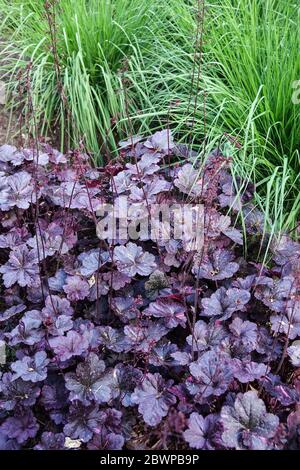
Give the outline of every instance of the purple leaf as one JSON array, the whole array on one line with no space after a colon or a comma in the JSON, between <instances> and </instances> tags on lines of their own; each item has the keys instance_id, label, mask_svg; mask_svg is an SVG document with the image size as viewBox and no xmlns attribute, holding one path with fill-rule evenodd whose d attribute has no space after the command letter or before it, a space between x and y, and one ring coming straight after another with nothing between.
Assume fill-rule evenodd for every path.
<instances>
[{"instance_id":1,"label":"purple leaf","mask_svg":"<svg viewBox=\"0 0 300 470\"><path fill-rule=\"evenodd\" d=\"M167 328L174 328L179 325L185 327L186 319L186 310L184 306L179 303L162 299L158 299L158 300L150 304L148 308L144 310L144 315L152 316L158 318L163 318Z\"/></svg>"},{"instance_id":2,"label":"purple leaf","mask_svg":"<svg viewBox=\"0 0 300 470\"><path fill-rule=\"evenodd\" d=\"M37 386L35 386L31 383L25 382L21 379L13 380L12 373L4 373L1 379L0 386L1 397L0 402L0 408L8 411L13 410L20 405L24 407L32 407L35 403L40 394L40 388Z\"/></svg>"},{"instance_id":3,"label":"purple leaf","mask_svg":"<svg viewBox=\"0 0 300 470\"><path fill-rule=\"evenodd\" d=\"M270 395L278 400L281 404L285 406L289 406L293 404L299 400L299 396L296 390L287 385L282 382L279 376L271 374L268 374L268 376L262 378L261 383L263 387Z\"/></svg>"},{"instance_id":4,"label":"purple leaf","mask_svg":"<svg viewBox=\"0 0 300 470\"><path fill-rule=\"evenodd\" d=\"M0 271L3 275L4 283L6 287L11 287L14 283L18 283L21 287L30 286L36 287L39 282L39 274L38 261L35 252L31 250L29 251L26 245L20 245L10 252L9 259L7 263L0 267Z\"/></svg>"},{"instance_id":5,"label":"purple leaf","mask_svg":"<svg viewBox=\"0 0 300 470\"><path fill-rule=\"evenodd\" d=\"M0 323L6 321L11 318L20 313L26 309L26 306L22 304L20 304L11 307L3 312L0 313Z\"/></svg>"},{"instance_id":6,"label":"purple leaf","mask_svg":"<svg viewBox=\"0 0 300 470\"><path fill-rule=\"evenodd\" d=\"M111 398L110 389L103 383L102 379L105 368L105 363L99 359L97 355L92 352L86 359L84 363L77 364L76 373L67 373L65 376L66 387L70 392L70 401L78 400L86 405L90 404L93 400L99 403L103 403L108 402Z\"/></svg>"},{"instance_id":7,"label":"purple leaf","mask_svg":"<svg viewBox=\"0 0 300 470\"><path fill-rule=\"evenodd\" d=\"M71 406L70 408L70 412L67 423L64 427L64 432L66 436L72 439L79 439L85 442L90 441L95 433L97 433L99 424L99 410L97 406L93 405L85 408L82 404L78 403Z\"/></svg>"},{"instance_id":8,"label":"purple leaf","mask_svg":"<svg viewBox=\"0 0 300 470\"><path fill-rule=\"evenodd\" d=\"M25 411L17 411L13 417L8 417L0 427L0 431L5 435L12 439L16 439L19 444L23 444L30 438L34 438L38 432L39 426L36 419L30 409Z\"/></svg>"},{"instance_id":9,"label":"purple leaf","mask_svg":"<svg viewBox=\"0 0 300 470\"><path fill-rule=\"evenodd\" d=\"M291 363L296 367L300 367L300 341L298 340L296 341L294 341L291 346L287 349L287 352L290 358Z\"/></svg>"},{"instance_id":10,"label":"purple leaf","mask_svg":"<svg viewBox=\"0 0 300 470\"><path fill-rule=\"evenodd\" d=\"M28 209L31 203L35 203L36 199L36 195L31 175L25 171L20 171L22 172L15 173L7 178L6 180L8 191L6 199L6 203L8 207L12 207L16 206L21 209Z\"/></svg>"},{"instance_id":11,"label":"purple leaf","mask_svg":"<svg viewBox=\"0 0 300 470\"><path fill-rule=\"evenodd\" d=\"M231 277L238 271L239 267L238 263L233 262L234 258L233 254L228 250L220 249L216 249L204 258L203 262L199 266L197 260L193 268L193 272L199 279L203 278L217 281L226 279Z\"/></svg>"},{"instance_id":12,"label":"purple leaf","mask_svg":"<svg viewBox=\"0 0 300 470\"><path fill-rule=\"evenodd\" d=\"M89 285L87 281L83 279L79 276L69 276L66 283L63 287L64 292L66 293L69 300L74 301L82 300L86 298L88 296L89 292Z\"/></svg>"},{"instance_id":13,"label":"purple leaf","mask_svg":"<svg viewBox=\"0 0 300 470\"><path fill-rule=\"evenodd\" d=\"M204 321L200 320L195 323L193 334L187 337L187 343L192 346L194 351L200 352L212 348L220 346L222 342L228 335L226 331L222 325L217 323L213 323L207 324Z\"/></svg>"},{"instance_id":14,"label":"purple leaf","mask_svg":"<svg viewBox=\"0 0 300 470\"><path fill-rule=\"evenodd\" d=\"M203 188L203 184L201 179L199 179L199 171L190 164L184 164L179 171L177 177L174 181L174 184L182 193L194 196L200 195Z\"/></svg>"},{"instance_id":15,"label":"purple leaf","mask_svg":"<svg viewBox=\"0 0 300 470\"><path fill-rule=\"evenodd\" d=\"M47 376L47 367L50 361L47 357L47 354L43 351L38 351L33 357L25 356L21 359L11 364L11 368L14 373L13 380L21 378L25 381L38 382L45 380Z\"/></svg>"},{"instance_id":16,"label":"purple leaf","mask_svg":"<svg viewBox=\"0 0 300 470\"><path fill-rule=\"evenodd\" d=\"M23 343L27 345L32 346L40 341L44 336L44 331L40 328L42 323L41 316L40 312L36 310L32 310L25 313L19 323L11 332L6 334L7 338L9 338L9 342L12 347L20 343Z\"/></svg>"},{"instance_id":17,"label":"purple leaf","mask_svg":"<svg viewBox=\"0 0 300 470\"><path fill-rule=\"evenodd\" d=\"M270 369L268 366L262 363L258 363L249 361L242 361L236 358L232 362L234 377L238 379L242 383L248 383L261 378L267 375Z\"/></svg>"},{"instance_id":18,"label":"purple leaf","mask_svg":"<svg viewBox=\"0 0 300 470\"><path fill-rule=\"evenodd\" d=\"M131 242L130 242L125 246L119 246L115 248L114 253L114 258L117 263L119 270L123 273L127 275L132 277L138 274L142 276L148 276L156 269L155 257L151 254L147 252L143 252L142 248Z\"/></svg>"},{"instance_id":19,"label":"purple leaf","mask_svg":"<svg viewBox=\"0 0 300 470\"><path fill-rule=\"evenodd\" d=\"M283 312L286 306L287 301L295 290L293 286L294 282L292 278L286 277L282 279L276 280L266 277L262 277L258 279L257 284L255 291L255 297L260 300L268 307L272 310L276 312Z\"/></svg>"},{"instance_id":20,"label":"purple leaf","mask_svg":"<svg viewBox=\"0 0 300 470\"><path fill-rule=\"evenodd\" d=\"M171 131L167 129L164 130L153 133L155 134L144 143L145 147L152 149L158 152L163 151L167 151L174 148L175 146L172 136Z\"/></svg>"},{"instance_id":21,"label":"purple leaf","mask_svg":"<svg viewBox=\"0 0 300 470\"><path fill-rule=\"evenodd\" d=\"M65 361L69 359L74 356L80 356L85 353L89 346L87 340L80 334L73 330L68 332L66 336L60 336L49 339L49 343L51 347L54 351L57 357L61 361Z\"/></svg>"},{"instance_id":22,"label":"purple leaf","mask_svg":"<svg viewBox=\"0 0 300 470\"><path fill-rule=\"evenodd\" d=\"M124 328L124 332L129 342L132 346L132 349L136 351L149 352L155 345L160 339L168 333L168 329L158 321L154 323L149 321L147 322L147 326L142 324L137 326L133 325L126 325Z\"/></svg>"},{"instance_id":23,"label":"purple leaf","mask_svg":"<svg viewBox=\"0 0 300 470\"><path fill-rule=\"evenodd\" d=\"M190 369L191 373L197 382L199 392L204 398L213 395L220 396L226 391L233 377L229 357L224 354L213 351L208 351L199 357L197 361L190 364Z\"/></svg>"},{"instance_id":24,"label":"purple leaf","mask_svg":"<svg viewBox=\"0 0 300 470\"><path fill-rule=\"evenodd\" d=\"M294 339L300 336L300 300L289 300L286 304L285 314L279 314L270 316L271 328L277 334L281 333L285 333L290 339Z\"/></svg>"},{"instance_id":25,"label":"purple leaf","mask_svg":"<svg viewBox=\"0 0 300 470\"><path fill-rule=\"evenodd\" d=\"M265 450L272 448L271 441L277 430L279 424L279 420L277 416L266 412L266 408L264 402L258 398L257 393L253 391L249 391L244 394L238 394L233 406L224 406L221 411L221 421L224 427L224 431L222 435L222 439L225 445L230 448L240 449Z\"/></svg>"},{"instance_id":26,"label":"purple leaf","mask_svg":"<svg viewBox=\"0 0 300 470\"><path fill-rule=\"evenodd\" d=\"M144 421L151 426L155 426L166 416L171 405L175 404L176 400L175 396L168 391L168 388L172 385L172 381L165 382L161 375L157 373L153 374L148 373L145 376L141 384L135 388L134 392L131 398L133 403L138 404L138 410L143 416Z\"/></svg>"},{"instance_id":27,"label":"purple leaf","mask_svg":"<svg viewBox=\"0 0 300 470\"><path fill-rule=\"evenodd\" d=\"M40 442L40 443L35 446L33 450L63 450L64 448L65 437L63 433L44 432L43 433L41 437Z\"/></svg>"},{"instance_id":28,"label":"purple leaf","mask_svg":"<svg viewBox=\"0 0 300 470\"><path fill-rule=\"evenodd\" d=\"M239 318L235 318L230 325L229 328L232 334L232 340L233 344L236 349L241 348L248 353L253 351L257 347L258 337L258 333L257 326L254 322L244 321Z\"/></svg>"},{"instance_id":29,"label":"purple leaf","mask_svg":"<svg viewBox=\"0 0 300 470\"><path fill-rule=\"evenodd\" d=\"M221 287L209 298L202 299L202 304L203 310L202 315L207 317L218 316L220 320L226 320L231 317L234 312L244 310L244 306L249 302L251 296L248 291L235 288L232 288L227 290L223 287Z\"/></svg>"},{"instance_id":30,"label":"purple leaf","mask_svg":"<svg viewBox=\"0 0 300 470\"><path fill-rule=\"evenodd\" d=\"M109 254L106 252L102 252L98 249L97 249L84 253L83 253L77 258L81 261L82 265L80 269L80 272L83 276L88 277L92 276L99 269L109 260Z\"/></svg>"},{"instance_id":31,"label":"purple leaf","mask_svg":"<svg viewBox=\"0 0 300 470\"><path fill-rule=\"evenodd\" d=\"M125 442L124 437L120 434L110 433L106 433L102 432L102 433L94 435L93 439L89 442L87 446L89 450L95 450L93 451L104 450L122 450L123 447Z\"/></svg>"},{"instance_id":32,"label":"purple leaf","mask_svg":"<svg viewBox=\"0 0 300 470\"><path fill-rule=\"evenodd\" d=\"M205 417L205 418L199 414L194 412L190 415L188 428L183 434L184 438L191 448L207 450L212 450L216 448L216 444L214 441L216 435L219 416L211 414Z\"/></svg>"}]
</instances>

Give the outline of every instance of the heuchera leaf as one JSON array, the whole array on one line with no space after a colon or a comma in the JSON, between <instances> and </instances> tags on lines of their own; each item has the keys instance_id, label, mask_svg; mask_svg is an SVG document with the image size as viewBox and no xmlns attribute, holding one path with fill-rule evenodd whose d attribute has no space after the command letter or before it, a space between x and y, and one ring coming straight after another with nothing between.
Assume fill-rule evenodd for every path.
<instances>
[{"instance_id":1,"label":"heuchera leaf","mask_svg":"<svg viewBox=\"0 0 300 470\"><path fill-rule=\"evenodd\" d=\"M218 281L223 280L231 277L238 271L239 267L238 263L234 262L234 257L232 253L228 250L222 249L217 249L204 258L204 259L199 266L197 259L193 268L193 272L199 279L203 278Z\"/></svg>"},{"instance_id":2,"label":"heuchera leaf","mask_svg":"<svg viewBox=\"0 0 300 470\"><path fill-rule=\"evenodd\" d=\"M173 139L172 135L170 130L166 129L167 130L158 131L145 142L145 147L152 149L159 152L160 151L167 151L174 148L175 145Z\"/></svg>"},{"instance_id":3,"label":"heuchera leaf","mask_svg":"<svg viewBox=\"0 0 300 470\"><path fill-rule=\"evenodd\" d=\"M26 309L26 307L24 304L20 304L11 307L3 312L0 313L0 322L4 322L16 315L20 313Z\"/></svg>"},{"instance_id":4,"label":"heuchera leaf","mask_svg":"<svg viewBox=\"0 0 300 470\"><path fill-rule=\"evenodd\" d=\"M230 174L230 149L222 146L201 160L191 146L174 143L170 129L164 129L145 139L133 137L121 143L120 155L101 168L92 166L88 155L77 149L65 155L40 141L37 148L20 149L7 145L0 147L0 361L4 362L0 374L0 450L119 450L127 448L183 449L300 449L300 420L297 406L300 400L299 360L300 314L299 286L300 272L300 243L286 234L271 236L263 214L254 204L254 185ZM131 226L128 234L116 233L103 240L99 222L114 223L117 213ZM192 224L182 224L180 210L193 204ZM156 212L159 206L181 209L166 220ZM271 254L266 265L255 259L267 246L268 239ZM251 245L245 258L242 243L250 234ZM177 227L186 229L177 239ZM114 207L113 213L106 209L108 203ZM241 230L240 213L245 222Z\"/></svg>"},{"instance_id":5,"label":"heuchera leaf","mask_svg":"<svg viewBox=\"0 0 300 470\"><path fill-rule=\"evenodd\" d=\"M90 441L95 433L97 433L98 428L100 419L99 414L99 410L97 406L93 405L86 407L79 403L71 406L67 424L64 427L64 434L72 439L79 439L84 442Z\"/></svg>"},{"instance_id":6,"label":"heuchera leaf","mask_svg":"<svg viewBox=\"0 0 300 470\"><path fill-rule=\"evenodd\" d=\"M244 310L244 306L249 302L251 296L249 292L245 290L235 288L231 288L227 290L223 287L221 287L209 298L202 299L203 312L201 314L208 317L217 316L219 320L226 320L231 317L234 312Z\"/></svg>"},{"instance_id":7,"label":"heuchera leaf","mask_svg":"<svg viewBox=\"0 0 300 470\"><path fill-rule=\"evenodd\" d=\"M36 253L32 250L28 250L27 245L20 245L11 251L8 262L0 267L0 271L3 275L4 283L6 287L11 287L14 283L18 283L22 287L28 286L30 287L34 286L37 287L39 280L38 273L39 275L38 261Z\"/></svg>"},{"instance_id":8,"label":"heuchera leaf","mask_svg":"<svg viewBox=\"0 0 300 470\"><path fill-rule=\"evenodd\" d=\"M11 368L14 373L13 380L17 379L21 377L24 381L39 382L45 380L47 376L47 367L50 361L47 357L47 354L43 351L38 351L33 357L25 356L21 359L11 364Z\"/></svg>"},{"instance_id":9,"label":"heuchera leaf","mask_svg":"<svg viewBox=\"0 0 300 470\"><path fill-rule=\"evenodd\" d=\"M19 444L23 444L30 438L35 437L38 431L39 427L37 421L32 412L32 411L27 409L26 411L17 411L13 417L8 417L0 427L0 431L5 435L12 439L16 439Z\"/></svg>"},{"instance_id":10,"label":"heuchera leaf","mask_svg":"<svg viewBox=\"0 0 300 470\"><path fill-rule=\"evenodd\" d=\"M258 342L258 331L257 326L254 322L244 321L237 317L230 324L229 328L232 334L231 339L234 347L238 349L243 350L247 353L251 352L257 348Z\"/></svg>"},{"instance_id":11,"label":"heuchera leaf","mask_svg":"<svg viewBox=\"0 0 300 470\"><path fill-rule=\"evenodd\" d=\"M69 300L74 301L82 300L88 296L90 287L87 281L78 276L70 276L69 278L68 276L66 283L63 288Z\"/></svg>"},{"instance_id":12,"label":"heuchera leaf","mask_svg":"<svg viewBox=\"0 0 300 470\"><path fill-rule=\"evenodd\" d=\"M219 418L217 415L209 414L205 418L198 413L194 412L190 416L188 429L183 433L184 439L189 443L190 447L197 449L212 450L216 448L216 444L214 441L216 438L217 426Z\"/></svg>"},{"instance_id":13,"label":"heuchera leaf","mask_svg":"<svg viewBox=\"0 0 300 470\"><path fill-rule=\"evenodd\" d=\"M77 400L81 401L84 405L91 403L93 400L99 403L108 402L111 397L110 389L102 382L103 373L105 369L105 363L99 359L97 355L92 352L86 359L84 363L78 364L76 369L76 373L66 373L65 378L66 388L71 392L69 397L71 401Z\"/></svg>"},{"instance_id":14,"label":"heuchera leaf","mask_svg":"<svg viewBox=\"0 0 300 470\"><path fill-rule=\"evenodd\" d=\"M143 416L144 421L151 426L155 426L160 423L163 417L167 415L170 406L176 403L176 397L167 390L172 385L172 381L165 382L161 375L158 373L152 374L148 373L145 376L141 384L135 388L134 392L131 398L133 403L138 404L138 410Z\"/></svg>"},{"instance_id":15,"label":"heuchera leaf","mask_svg":"<svg viewBox=\"0 0 300 470\"><path fill-rule=\"evenodd\" d=\"M190 195L196 196L200 194L202 190L202 182L199 178L199 170L195 169L192 164L185 164L179 171L177 177L174 181L174 184L182 193Z\"/></svg>"},{"instance_id":16,"label":"heuchera leaf","mask_svg":"<svg viewBox=\"0 0 300 470\"><path fill-rule=\"evenodd\" d=\"M283 333L287 334L290 339L294 339L300 336L300 300L291 300L286 302L286 307L283 314L272 315L270 318L271 326L272 330L277 333Z\"/></svg>"},{"instance_id":17,"label":"heuchera leaf","mask_svg":"<svg viewBox=\"0 0 300 470\"><path fill-rule=\"evenodd\" d=\"M93 439L89 442L87 446L89 450L91 450L98 451L99 449L104 450L120 450L123 448L125 441L124 437L120 434L110 433L106 433L102 432L99 434L94 435Z\"/></svg>"},{"instance_id":18,"label":"heuchera leaf","mask_svg":"<svg viewBox=\"0 0 300 470\"><path fill-rule=\"evenodd\" d=\"M217 353L214 351L208 351L201 355L198 360L190 364L190 369L191 373L196 380L198 385L197 390L203 397L207 397L211 395L215 395L218 396L223 394L227 389L233 377L233 373L230 364L230 360L228 356L222 353Z\"/></svg>"},{"instance_id":19,"label":"heuchera leaf","mask_svg":"<svg viewBox=\"0 0 300 470\"><path fill-rule=\"evenodd\" d=\"M235 357L232 362L234 377L238 379L242 383L249 383L267 375L270 369L268 366L262 363L258 363L251 361L245 361L247 360L242 361Z\"/></svg>"},{"instance_id":20,"label":"heuchera leaf","mask_svg":"<svg viewBox=\"0 0 300 470\"><path fill-rule=\"evenodd\" d=\"M155 259L153 255L147 252L143 253L143 249L135 244L130 242L125 246L116 247L114 251L114 258L118 265L119 270L123 273L127 275L132 277L138 274L142 276L148 276L155 270L156 266Z\"/></svg>"},{"instance_id":21,"label":"heuchera leaf","mask_svg":"<svg viewBox=\"0 0 300 470\"><path fill-rule=\"evenodd\" d=\"M33 450L63 450L64 448L65 437L63 433L44 432L41 436L41 438L40 443L35 446Z\"/></svg>"},{"instance_id":22,"label":"heuchera leaf","mask_svg":"<svg viewBox=\"0 0 300 470\"><path fill-rule=\"evenodd\" d=\"M44 332L41 328L42 321L41 316L39 311L36 310L26 311L19 323L11 332L6 334L6 335L9 340L10 345L14 346L21 343L32 346L40 341L44 336Z\"/></svg>"},{"instance_id":23,"label":"heuchera leaf","mask_svg":"<svg viewBox=\"0 0 300 470\"><path fill-rule=\"evenodd\" d=\"M199 352L209 349L220 346L222 342L228 335L228 334L222 325L216 322L208 324L201 320L200 320L195 323L193 334L187 337L187 343L194 348L192 349Z\"/></svg>"},{"instance_id":24,"label":"heuchera leaf","mask_svg":"<svg viewBox=\"0 0 300 470\"><path fill-rule=\"evenodd\" d=\"M255 391L250 391L243 394L238 394L233 406L224 406L221 411L221 421L224 427L224 431L222 435L222 439L225 445L230 448L240 449L265 450L272 448L272 438L275 434L278 428L279 420L277 416L267 412L264 402L257 395Z\"/></svg>"},{"instance_id":25,"label":"heuchera leaf","mask_svg":"<svg viewBox=\"0 0 300 470\"><path fill-rule=\"evenodd\" d=\"M275 280L267 277L263 277L257 280L257 285L255 291L255 297L262 301L267 307L276 312L283 312L286 306L286 303L292 294L294 290L293 285L293 279L289 277L284 277L286 278Z\"/></svg>"},{"instance_id":26,"label":"heuchera leaf","mask_svg":"<svg viewBox=\"0 0 300 470\"><path fill-rule=\"evenodd\" d=\"M291 363L296 367L300 367L300 342L298 339L296 342L295 340L289 348L287 348L287 352L290 358Z\"/></svg>"},{"instance_id":27,"label":"heuchera leaf","mask_svg":"<svg viewBox=\"0 0 300 470\"><path fill-rule=\"evenodd\" d=\"M64 336L60 336L49 339L49 343L51 347L54 351L57 357L61 361L65 361L69 359L74 356L80 356L87 351L89 345L86 339L82 335L75 331L70 331Z\"/></svg>"},{"instance_id":28,"label":"heuchera leaf","mask_svg":"<svg viewBox=\"0 0 300 470\"><path fill-rule=\"evenodd\" d=\"M32 407L36 402L40 394L40 388L37 386L33 386L33 383L25 382L21 379L13 380L13 375L9 372L3 374L1 378L0 389L1 394L0 403L0 408L8 411L13 410L18 406L28 407Z\"/></svg>"},{"instance_id":29,"label":"heuchera leaf","mask_svg":"<svg viewBox=\"0 0 300 470\"><path fill-rule=\"evenodd\" d=\"M157 301L150 304L148 308L144 310L144 314L147 315L159 318L163 318L165 323L166 327L170 328L174 328L179 325L184 327L186 322L186 314L185 316L186 311L184 306L178 303L162 299L158 299Z\"/></svg>"}]
</instances>

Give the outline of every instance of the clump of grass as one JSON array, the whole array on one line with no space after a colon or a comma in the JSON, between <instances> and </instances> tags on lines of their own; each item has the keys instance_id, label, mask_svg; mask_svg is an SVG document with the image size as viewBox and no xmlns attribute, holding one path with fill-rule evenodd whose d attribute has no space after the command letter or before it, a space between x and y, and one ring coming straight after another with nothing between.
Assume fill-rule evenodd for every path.
<instances>
[{"instance_id":1,"label":"clump of grass","mask_svg":"<svg viewBox=\"0 0 300 470\"><path fill-rule=\"evenodd\" d=\"M169 122L185 142L190 135L192 141L201 148L206 133L205 144L210 140L221 141L225 133L233 136L241 145L240 151L232 146L233 171L247 179L251 179L257 184L257 202L276 223L274 230L293 229L298 223L300 212L299 181L300 167L299 147L300 141L300 106L293 103L293 83L300 78L299 32L300 22L299 3L283 0L211 0L205 1L204 40L200 81L195 81L191 91L191 74L200 52L194 36L197 29L197 12L203 1L176 1L169 3L169 20L167 24L159 14L159 32L155 39L155 59L151 51L145 59L148 87L151 91L151 106L164 122ZM176 107L169 107L174 100L178 103Z\"/></svg>"},{"instance_id":2,"label":"clump of grass","mask_svg":"<svg viewBox=\"0 0 300 470\"><path fill-rule=\"evenodd\" d=\"M292 227L296 225L300 212L299 185L300 161L299 151L300 139L300 106L293 103L293 83L300 78L299 32L300 22L300 11L299 4L282 0L227 0L211 4L207 26L207 63L211 64L207 71L209 94L217 107L222 106L222 126L227 132L240 133L242 141L247 144L253 138L254 152L248 152L248 144L240 156L241 160L240 170L244 172L255 163L253 173L260 195L264 197L262 204L269 208L281 228ZM239 129L245 130L241 135Z\"/></svg>"},{"instance_id":3,"label":"clump of grass","mask_svg":"<svg viewBox=\"0 0 300 470\"><path fill-rule=\"evenodd\" d=\"M44 0L0 0L1 24L1 35L8 39L2 53L7 73L10 77L10 90L15 94L18 86L17 72L25 68L30 60L32 64L30 76L33 101L36 117L41 124L41 133L45 135L53 128L58 127L61 138L61 147L67 138L71 138L70 146L76 144L83 138L86 147L96 160L100 161L104 146L115 151L119 133L129 131L126 127L123 76L129 66L124 66L124 61L133 61L138 68L141 64L140 47L146 47L149 40L147 25L150 20L153 9L158 2L149 2L145 0L66 0L48 2L48 9ZM58 81L62 85L72 119L66 115L66 107L62 101ZM129 110L138 108L134 101L139 96L131 97L128 104ZM55 47L51 41L50 28L54 29ZM59 78L57 74L57 66L59 66ZM72 125L72 120L76 122L76 126Z\"/></svg>"}]
</instances>

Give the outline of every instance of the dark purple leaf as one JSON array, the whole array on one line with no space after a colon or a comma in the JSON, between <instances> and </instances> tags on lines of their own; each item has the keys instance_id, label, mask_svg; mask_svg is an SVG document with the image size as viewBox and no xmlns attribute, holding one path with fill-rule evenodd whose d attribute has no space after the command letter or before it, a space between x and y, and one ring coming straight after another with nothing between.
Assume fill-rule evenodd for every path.
<instances>
[{"instance_id":1,"label":"dark purple leaf","mask_svg":"<svg viewBox=\"0 0 300 470\"><path fill-rule=\"evenodd\" d=\"M157 373L153 374L147 373L139 386L135 388L134 392L131 398L133 403L138 404L138 410L143 416L144 421L151 426L155 426L166 416L171 405L175 404L176 400L175 396L170 393L167 389L172 386L172 381L165 382L161 375Z\"/></svg>"},{"instance_id":2,"label":"dark purple leaf","mask_svg":"<svg viewBox=\"0 0 300 470\"><path fill-rule=\"evenodd\" d=\"M221 411L221 421L224 427L224 431L222 435L223 442L227 447L237 449L266 450L272 448L272 438L275 434L279 424L279 420L277 416L266 412L266 408L264 402L257 395L255 391L250 391L243 394L238 394L233 406L224 406Z\"/></svg>"}]
</instances>

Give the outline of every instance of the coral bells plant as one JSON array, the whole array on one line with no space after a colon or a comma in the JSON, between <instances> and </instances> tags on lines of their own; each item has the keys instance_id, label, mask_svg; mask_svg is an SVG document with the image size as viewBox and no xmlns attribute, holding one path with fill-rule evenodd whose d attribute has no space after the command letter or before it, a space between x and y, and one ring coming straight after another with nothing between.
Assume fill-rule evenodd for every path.
<instances>
[{"instance_id":1,"label":"coral bells plant","mask_svg":"<svg viewBox=\"0 0 300 470\"><path fill-rule=\"evenodd\" d=\"M262 265L253 253L258 253L265 221L251 202L252 187L248 186L241 196L229 172L230 161L217 149L202 163L189 148L175 144L169 131L161 131L148 138L135 137L121 143L120 157L103 168L92 168L86 155L78 151L64 155L44 144L37 149L17 149L8 145L0 146L0 215L1 227L0 244L1 302L0 325L1 355L0 444L2 449L254 449L296 449L300 447L300 245L284 234L270 244L272 252L268 265ZM253 250L245 259L242 233L237 223L241 214Z\"/></svg>"}]
</instances>

